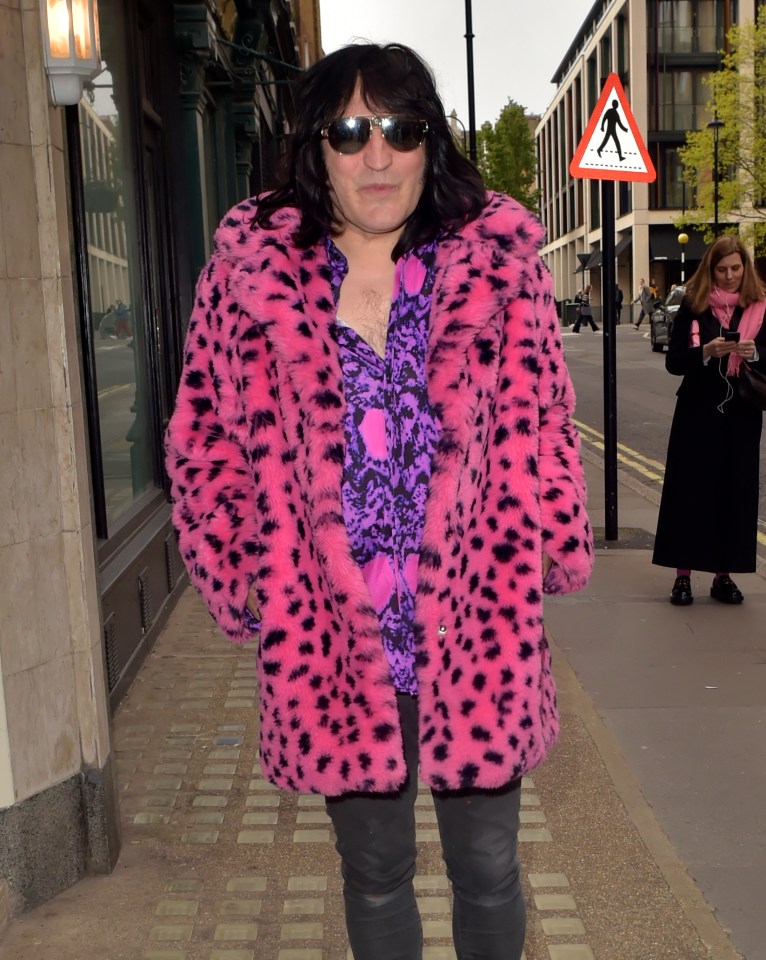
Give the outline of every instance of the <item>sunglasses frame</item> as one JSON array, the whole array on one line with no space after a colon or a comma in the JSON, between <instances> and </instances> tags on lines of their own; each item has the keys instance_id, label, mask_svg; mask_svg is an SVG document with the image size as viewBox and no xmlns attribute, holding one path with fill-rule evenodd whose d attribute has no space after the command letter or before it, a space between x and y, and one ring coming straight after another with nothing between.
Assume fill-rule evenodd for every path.
<instances>
[{"instance_id":1,"label":"sunglasses frame","mask_svg":"<svg viewBox=\"0 0 766 960\"><path fill-rule=\"evenodd\" d=\"M353 115L336 118L321 127L319 132L322 139L328 140L331 149L338 155L349 156L359 153L370 141L374 127L378 127L387 144L396 151L402 153L412 152L420 147L424 142L429 129L428 121L416 117L412 117L400 114L391 114L389 115ZM353 139L346 140L345 145L355 145L356 149L348 151L334 147L330 139L330 128L335 124L351 120L355 121L364 120L369 121L369 132L365 140ZM418 143L405 147L389 139L386 132L386 121L404 121L423 125L422 136Z\"/></svg>"}]
</instances>

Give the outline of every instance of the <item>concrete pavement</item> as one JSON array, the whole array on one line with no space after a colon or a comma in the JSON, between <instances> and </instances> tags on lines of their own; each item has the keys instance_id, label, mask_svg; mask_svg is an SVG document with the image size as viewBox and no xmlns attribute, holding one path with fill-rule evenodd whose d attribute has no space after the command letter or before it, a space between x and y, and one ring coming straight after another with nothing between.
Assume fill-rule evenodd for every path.
<instances>
[{"instance_id":1,"label":"concrete pavement","mask_svg":"<svg viewBox=\"0 0 766 960\"><path fill-rule=\"evenodd\" d=\"M766 872L758 857L756 822L763 795L756 759L745 747L746 728L764 718L754 654L740 638L756 630L766 596L760 577L741 578L748 600L738 611L714 607L709 600L680 611L665 602L670 577L651 567L646 546L657 508L637 489L620 484L620 528L629 531L623 544L600 544L593 583L583 595L549 601L545 614L552 634L562 717L562 739L548 760L524 782L521 846L529 917L526 960L735 960L739 956L718 919L723 916L740 944L750 941L748 885L760 892ZM13 920L0 943L1 960L122 960L343 960L347 957L336 857L321 799L280 793L262 779L257 763L257 707L253 653L224 642L199 601L189 589L176 609L114 720L123 827L122 855L112 876L87 878L38 909ZM422 790L417 805L419 854L418 895L425 931L425 960L451 959L449 901L429 794ZM603 526L603 475L592 455L587 466L593 524ZM766 935L746 960L762 959Z\"/></svg>"},{"instance_id":2,"label":"concrete pavement","mask_svg":"<svg viewBox=\"0 0 766 960\"><path fill-rule=\"evenodd\" d=\"M593 581L568 609L556 600L548 606L547 620L565 655L660 826L741 953L751 960L766 960L766 916L763 909L763 889L766 878L766 770L763 762L766 727L766 584L761 573L734 577L747 597L742 607L727 607L709 598L710 574L693 574L694 605L684 608L671 607L667 599L675 571L652 566L649 549L626 549L619 543L600 550ZM625 476L618 493L619 528L655 529L658 494ZM604 483L599 460L588 450L589 506L595 526L603 526Z\"/></svg>"}]
</instances>

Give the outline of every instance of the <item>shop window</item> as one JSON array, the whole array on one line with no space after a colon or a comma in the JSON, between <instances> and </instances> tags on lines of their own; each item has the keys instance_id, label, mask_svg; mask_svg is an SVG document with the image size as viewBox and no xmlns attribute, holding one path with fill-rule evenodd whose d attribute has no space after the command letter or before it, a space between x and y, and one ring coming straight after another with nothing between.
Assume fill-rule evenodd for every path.
<instances>
[{"instance_id":1,"label":"shop window","mask_svg":"<svg viewBox=\"0 0 766 960\"><path fill-rule=\"evenodd\" d=\"M79 114L89 283L88 296L93 327L97 405L100 466L107 528L110 532L154 482L146 345L144 341L145 319L142 315L139 208L134 172L135 147L129 100L132 85L124 47L125 28L121 3L101 0L102 52L106 67L80 103Z\"/></svg>"}]
</instances>

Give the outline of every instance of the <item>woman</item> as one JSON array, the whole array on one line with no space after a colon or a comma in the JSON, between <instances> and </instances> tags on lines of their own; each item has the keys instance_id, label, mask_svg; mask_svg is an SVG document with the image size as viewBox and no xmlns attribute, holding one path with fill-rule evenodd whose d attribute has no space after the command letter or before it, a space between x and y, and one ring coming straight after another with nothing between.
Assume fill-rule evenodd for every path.
<instances>
[{"instance_id":1,"label":"woman","mask_svg":"<svg viewBox=\"0 0 766 960\"><path fill-rule=\"evenodd\" d=\"M762 367L766 351L764 286L756 274L751 258L738 237L721 236L708 247L698 269L687 285L686 295L676 315L665 365L671 374L682 376L671 430L653 559L654 564L676 568L676 578L670 594L670 603L684 606L694 602L690 577L693 569L714 573L709 595L724 604L739 604L745 599L730 573L755 571L759 485L759 450L762 421L761 411L738 395L737 377L742 361Z\"/></svg>"},{"instance_id":2,"label":"woman","mask_svg":"<svg viewBox=\"0 0 766 960\"><path fill-rule=\"evenodd\" d=\"M579 333L583 321L591 326L592 330L596 332L600 329L595 322L590 301L592 286L589 284L579 291L574 301L578 304L577 311L577 317L572 329L572 333Z\"/></svg>"},{"instance_id":3,"label":"woman","mask_svg":"<svg viewBox=\"0 0 766 960\"><path fill-rule=\"evenodd\" d=\"M286 182L272 194L244 202L230 212L217 232L215 253L200 278L177 404L167 436L178 540L191 577L224 632L237 643L259 637L260 758L266 776L283 789L324 793L341 857L349 941L358 960L420 959L423 938L414 894L417 771L432 789L454 900L454 929L459 957L520 958L524 939L524 908L516 853L521 775L542 760L557 735L558 725L541 596L582 588L591 572L592 552L577 434L571 420L574 398L563 358L549 275L537 255L543 233L536 219L510 198L486 193L477 171L457 150L428 67L406 46L355 45L333 53L308 70L295 92L297 114Z\"/></svg>"}]
</instances>

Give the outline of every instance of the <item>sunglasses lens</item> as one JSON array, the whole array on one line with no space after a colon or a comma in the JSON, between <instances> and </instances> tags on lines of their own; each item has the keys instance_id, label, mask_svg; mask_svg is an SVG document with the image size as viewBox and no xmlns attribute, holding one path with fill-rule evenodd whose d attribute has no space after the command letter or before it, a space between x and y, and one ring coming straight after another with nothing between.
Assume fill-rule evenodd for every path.
<instances>
[{"instance_id":1,"label":"sunglasses lens","mask_svg":"<svg viewBox=\"0 0 766 960\"><path fill-rule=\"evenodd\" d=\"M334 151L346 155L354 154L360 151L370 138L371 125L369 118L355 117L346 117L334 121L327 125L326 134L330 146Z\"/></svg>"},{"instance_id":2,"label":"sunglasses lens","mask_svg":"<svg viewBox=\"0 0 766 960\"><path fill-rule=\"evenodd\" d=\"M359 152L369 140L373 123L379 126L386 141L391 147L399 152L408 152L418 148L424 140L428 127L427 121L395 116L369 118L351 116L332 121L323 128L323 136L327 139L330 146L335 152L345 155L351 155Z\"/></svg>"},{"instance_id":3,"label":"sunglasses lens","mask_svg":"<svg viewBox=\"0 0 766 960\"><path fill-rule=\"evenodd\" d=\"M419 147L423 142L427 129L427 123L421 120L393 117L382 120L382 131L387 142L396 150L400 152L409 152Z\"/></svg>"}]
</instances>

